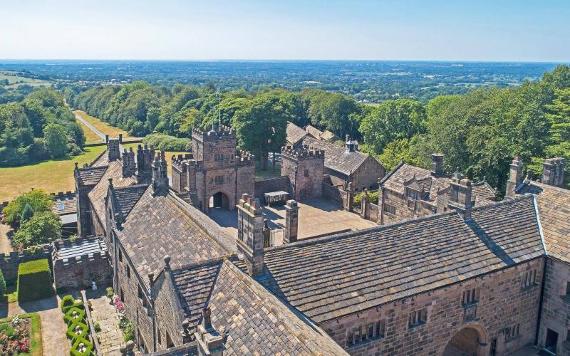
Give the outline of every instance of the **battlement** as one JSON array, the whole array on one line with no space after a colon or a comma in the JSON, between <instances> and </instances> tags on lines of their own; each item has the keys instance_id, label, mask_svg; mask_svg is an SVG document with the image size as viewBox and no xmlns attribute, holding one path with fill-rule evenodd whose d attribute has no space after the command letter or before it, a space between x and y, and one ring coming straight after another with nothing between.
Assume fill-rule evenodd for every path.
<instances>
[{"instance_id":1,"label":"battlement","mask_svg":"<svg viewBox=\"0 0 570 356\"><path fill-rule=\"evenodd\" d=\"M249 151L239 150L236 153L236 164L239 166L246 166L255 165L255 156L251 153Z\"/></svg>"},{"instance_id":2,"label":"battlement","mask_svg":"<svg viewBox=\"0 0 570 356\"><path fill-rule=\"evenodd\" d=\"M307 146L303 146L299 148L295 148L289 145L282 147L281 153L283 157L294 159L310 159L315 158L320 159L324 159L325 151L312 147Z\"/></svg>"},{"instance_id":3,"label":"battlement","mask_svg":"<svg viewBox=\"0 0 570 356\"><path fill-rule=\"evenodd\" d=\"M212 130L205 132L200 129L194 128L192 132L192 139L197 139L201 141L208 141L231 140L235 140L236 138L235 134L232 128L224 125L220 125L219 127L213 127Z\"/></svg>"},{"instance_id":4,"label":"battlement","mask_svg":"<svg viewBox=\"0 0 570 356\"><path fill-rule=\"evenodd\" d=\"M67 192L62 192L50 193L50 197L55 200L56 199L60 200L63 199L71 199L75 198L75 192L69 191L65 191Z\"/></svg>"},{"instance_id":5,"label":"battlement","mask_svg":"<svg viewBox=\"0 0 570 356\"><path fill-rule=\"evenodd\" d=\"M79 256L74 256L67 258L55 259L53 260L54 268L69 267L77 264L98 263L107 263L107 252L94 252Z\"/></svg>"}]
</instances>

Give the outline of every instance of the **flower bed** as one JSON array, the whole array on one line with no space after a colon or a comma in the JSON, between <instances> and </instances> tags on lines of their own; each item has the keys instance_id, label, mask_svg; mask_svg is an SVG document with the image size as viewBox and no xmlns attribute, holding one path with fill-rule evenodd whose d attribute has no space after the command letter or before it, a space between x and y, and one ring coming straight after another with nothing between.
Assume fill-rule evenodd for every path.
<instances>
[{"instance_id":1,"label":"flower bed","mask_svg":"<svg viewBox=\"0 0 570 356\"><path fill-rule=\"evenodd\" d=\"M24 314L17 316L0 320L0 355L42 355L41 330L41 326L40 319L38 314Z\"/></svg>"}]
</instances>

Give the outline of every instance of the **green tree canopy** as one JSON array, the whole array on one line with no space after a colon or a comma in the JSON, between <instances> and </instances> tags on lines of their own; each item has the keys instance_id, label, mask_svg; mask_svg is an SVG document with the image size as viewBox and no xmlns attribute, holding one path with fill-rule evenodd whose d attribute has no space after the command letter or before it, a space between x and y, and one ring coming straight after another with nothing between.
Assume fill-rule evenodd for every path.
<instances>
[{"instance_id":1,"label":"green tree canopy","mask_svg":"<svg viewBox=\"0 0 570 356\"><path fill-rule=\"evenodd\" d=\"M61 238L61 223L59 217L51 211L46 211L37 213L29 220L22 224L22 226L18 229L14 235L13 242L16 245L22 248L48 243L60 238Z\"/></svg>"},{"instance_id":2,"label":"green tree canopy","mask_svg":"<svg viewBox=\"0 0 570 356\"><path fill-rule=\"evenodd\" d=\"M4 218L8 224L14 226L18 225L26 207L29 206L33 213L37 213L46 211L50 211L53 205L53 201L48 194L40 190L33 190L19 196L10 202L3 210Z\"/></svg>"},{"instance_id":3,"label":"green tree canopy","mask_svg":"<svg viewBox=\"0 0 570 356\"><path fill-rule=\"evenodd\" d=\"M57 124L47 124L45 131L45 141L46 147L49 153L52 158L60 158L65 156L67 152L67 140L68 140L65 128L61 125Z\"/></svg>"}]
</instances>

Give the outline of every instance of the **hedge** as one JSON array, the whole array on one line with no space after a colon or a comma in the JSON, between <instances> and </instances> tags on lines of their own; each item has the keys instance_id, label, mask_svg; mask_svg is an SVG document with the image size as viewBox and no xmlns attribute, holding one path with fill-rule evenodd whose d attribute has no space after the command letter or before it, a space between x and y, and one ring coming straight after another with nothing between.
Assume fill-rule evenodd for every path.
<instances>
[{"instance_id":1,"label":"hedge","mask_svg":"<svg viewBox=\"0 0 570 356\"><path fill-rule=\"evenodd\" d=\"M62 298L61 307L61 309L65 315L72 307L75 307L80 309L84 309L84 305L82 301L74 299L72 295L67 295Z\"/></svg>"},{"instance_id":2,"label":"hedge","mask_svg":"<svg viewBox=\"0 0 570 356\"><path fill-rule=\"evenodd\" d=\"M73 323L68 327L66 335L67 335L68 339L72 340L72 344L73 343L79 338L87 339L89 331L89 327L85 324L82 322L76 322L74 323ZM78 326L81 330L81 334L76 334L75 331Z\"/></svg>"},{"instance_id":3,"label":"hedge","mask_svg":"<svg viewBox=\"0 0 570 356\"><path fill-rule=\"evenodd\" d=\"M93 344L89 341L83 338L77 338L72 347L70 351L70 355L73 356L90 356L94 355L93 350ZM77 349L79 349L79 344L82 343L86 346L86 350L85 352L81 352Z\"/></svg>"},{"instance_id":4,"label":"hedge","mask_svg":"<svg viewBox=\"0 0 570 356\"><path fill-rule=\"evenodd\" d=\"M39 259L19 264L18 270L17 291L19 302L27 302L50 297L54 295L54 291L51 280L51 275L48 260L46 259Z\"/></svg>"},{"instance_id":5,"label":"hedge","mask_svg":"<svg viewBox=\"0 0 570 356\"><path fill-rule=\"evenodd\" d=\"M73 306L75 307L72 307L65 313L64 318L65 323L69 326L70 325L79 322L85 323L85 317L86 313L84 309L77 307ZM74 319L73 315L74 311L78 313L78 317Z\"/></svg>"}]
</instances>

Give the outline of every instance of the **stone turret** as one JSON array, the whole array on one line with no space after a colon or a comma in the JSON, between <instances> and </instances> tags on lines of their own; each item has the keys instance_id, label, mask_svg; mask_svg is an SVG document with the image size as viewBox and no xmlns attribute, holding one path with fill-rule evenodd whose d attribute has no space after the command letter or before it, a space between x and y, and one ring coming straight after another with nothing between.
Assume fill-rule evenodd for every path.
<instances>
[{"instance_id":1,"label":"stone turret","mask_svg":"<svg viewBox=\"0 0 570 356\"><path fill-rule=\"evenodd\" d=\"M167 173L167 164L164 151L162 151L156 155L152 165L152 184L153 190L155 195L165 195L168 191L169 187L169 183Z\"/></svg>"},{"instance_id":2,"label":"stone turret","mask_svg":"<svg viewBox=\"0 0 570 356\"><path fill-rule=\"evenodd\" d=\"M514 197L516 193L516 188L522 183L523 179L523 163L518 156L515 157L510 165L509 179L508 179L506 187L506 197Z\"/></svg>"},{"instance_id":3,"label":"stone turret","mask_svg":"<svg viewBox=\"0 0 570 356\"><path fill-rule=\"evenodd\" d=\"M307 199L320 197L322 194L322 187L324 176L324 169L325 151L306 146L299 148L294 148L291 146L282 147L282 155L281 176L288 176L291 183L292 197L298 201L303 201Z\"/></svg>"},{"instance_id":4,"label":"stone turret","mask_svg":"<svg viewBox=\"0 0 570 356\"><path fill-rule=\"evenodd\" d=\"M236 239L238 251L243 255L250 275L255 276L263 273L264 267L264 220L261 207L259 200L251 197L247 194L243 194L237 206L238 212L238 239Z\"/></svg>"},{"instance_id":5,"label":"stone turret","mask_svg":"<svg viewBox=\"0 0 570 356\"><path fill-rule=\"evenodd\" d=\"M122 155L122 173L123 177L128 177L133 176L136 172L136 166L135 155L133 150L132 147L127 151L125 148Z\"/></svg>"}]
</instances>

